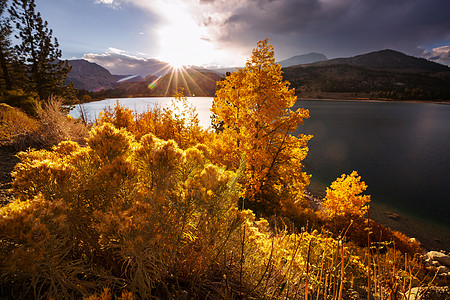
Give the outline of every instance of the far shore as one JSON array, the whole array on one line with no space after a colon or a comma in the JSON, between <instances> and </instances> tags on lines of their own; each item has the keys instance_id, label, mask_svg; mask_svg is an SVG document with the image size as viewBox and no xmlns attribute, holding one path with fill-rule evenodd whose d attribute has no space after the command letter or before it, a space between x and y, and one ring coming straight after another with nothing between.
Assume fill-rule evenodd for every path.
<instances>
[{"instance_id":1,"label":"far shore","mask_svg":"<svg viewBox=\"0 0 450 300\"><path fill-rule=\"evenodd\" d=\"M371 102L394 103L417 103L440 104L445 104L450 105L450 100L438 100L440 101L435 100L431 101L421 100L405 100L383 99L356 98L332 98L330 97L324 98L302 97L297 95L299 101L322 101L345 102ZM78 103L75 105L96 102L108 99L117 99L140 98L174 98L174 96L155 96L137 95L135 96L111 97L110 98L94 99L82 103ZM185 96L191 98L214 98L214 96Z\"/></svg>"},{"instance_id":2,"label":"far shore","mask_svg":"<svg viewBox=\"0 0 450 300\"><path fill-rule=\"evenodd\" d=\"M303 98L299 96L298 95L298 100L303 101L323 101L344 102L373 102L394 103L418 103L439 104L445 104L450 105L450 100L433 101L417 100L401 100L379 99L354 99L326 98Z\"/></svg>"}]
</instances>

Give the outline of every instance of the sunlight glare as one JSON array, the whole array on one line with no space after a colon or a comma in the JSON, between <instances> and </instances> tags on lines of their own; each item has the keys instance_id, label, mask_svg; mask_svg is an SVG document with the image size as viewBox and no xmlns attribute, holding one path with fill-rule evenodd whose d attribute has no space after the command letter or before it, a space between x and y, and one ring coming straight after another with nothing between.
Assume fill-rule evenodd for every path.
<instances>
[{"instance_id":1,"label":"sunlight glare","mask_svg":"<svg viewBox=\"0 0 450 300\"><path fill-rule=\"evenodd\" d=\"M188 13L181 3L172 3L172 1L164 2L160 1L160 11L165 15L166 22L158 31L160 38L160 52L158 57L170 63L174 68L178 68L184 65L202 65L214 59L214 51L212 44L206 40L206 31L198 25L192 17Z\"/></svg>"}]
</instances>

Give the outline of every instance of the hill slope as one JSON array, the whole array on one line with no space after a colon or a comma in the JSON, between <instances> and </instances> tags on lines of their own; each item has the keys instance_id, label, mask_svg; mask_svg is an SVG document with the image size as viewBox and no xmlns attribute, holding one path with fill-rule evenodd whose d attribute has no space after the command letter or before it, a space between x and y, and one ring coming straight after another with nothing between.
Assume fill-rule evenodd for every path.
<instances>
[{"instance_id":1,"label":"hill slope","mask_svg":"<svg viewBox=\"0 0 450 300\"><path fill-rule=\"evenodd\" d=\"M313 63L323 61L327 61L328 59L324 54L318 53L308 53L310 54L298 55L285 60L284 60L277 62L283 66L281 67L286 67L296 65Z\"/></svg>"},{"instance_id":2,"label":"hill slope","mask_svg":"<svg viewBox=\"0 0 450 300\"><path fill-rule=\"evenodd\" d=\"M125 81L118 84L113 88L96 93L96 96L101 98L110 97L139 97L162 96L173 96L178 89L183 88L185 96L205 96L212 97L215 93L216 83L221 77L214 72L202 69L200 70L189 68L187 69L178 69L159 77L152 75L150 75L140 81L132 82Z\"/></svg>"},{"instance_id":3,"label":"hill slope","mask_svg":"<svg viewBox=\"0 0 450 300\"><path fill-rule=\"evenodd\" d=\"M365 98L377 99L382 98L400 100L450 100L450 68L421 58L417 58L398 52L390 50L383 50L353 57L334 59L310 64L287 67L283 69L285 79L291 82L291 87L295 88L298 96L306 98L352 98L350 99Z\"/></svg>"},{"instance_id":4,"label":"hill slope","mask_svg":"<svg viewBox=\"0 0 450 300\"><path fill-rule=\"evenodd\" d=\"M113 75L106 69L97 64L88 61L83 59L76 60L68 60L69 64L72 68L67 77L66 82L73 82L75 88L80 89L91 91L102 88L107 89L112 88L117 81L122 78L127 77L122 75Z\"/></svg>"},{"instance_id":5,"label":"hill slope","mask_svg":"<svg viewBox=\"0 0 450 300\"><path fill-rule=\"evenodd\" d=\"M339 58L313 63L312 66L328 66L341 64L372 69L376 69L391 70L409 72L448 72L450 67L427 60L423 58L419 58L407 55L397 51L386 49L388 50L383 50L369 53L348 58Z\"/></svg>"}]
</instances>

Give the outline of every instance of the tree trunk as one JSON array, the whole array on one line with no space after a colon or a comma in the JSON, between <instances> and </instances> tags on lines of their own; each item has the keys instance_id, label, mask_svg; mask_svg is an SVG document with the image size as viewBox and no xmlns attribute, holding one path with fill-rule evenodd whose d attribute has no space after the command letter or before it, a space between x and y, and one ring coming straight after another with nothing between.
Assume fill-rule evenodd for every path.
<instances>
[{"instance_id":1,"label":"tree trunk","mask_svg":"<svg viewBox=\"0 0 450 300\"><path fill-rule=\"evenodd\" d=\"M5 58L3 51L4 50L0 48L0 64L3 72L6 88L6 90L12 90L12 86L8 70Z\"/></svg>"}]
</instances>

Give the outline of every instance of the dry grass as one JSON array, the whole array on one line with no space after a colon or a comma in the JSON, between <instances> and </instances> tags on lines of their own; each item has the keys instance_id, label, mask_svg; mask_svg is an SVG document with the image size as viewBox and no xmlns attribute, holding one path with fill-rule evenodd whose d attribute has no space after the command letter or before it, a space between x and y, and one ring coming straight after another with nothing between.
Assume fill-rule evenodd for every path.
<instances>
[{"instance_id":1,"label":"dry grass","mask_svg":"<svg viewBox=\"0 0 450 300\"><path fill-rule=\"evenodd\" d=\"M74 119L63 113L63 99L54 97L44 103L43 108L39 113L39 117L40 129L37 137L37 143L45 148L49 148L54 145L55 145L64 140L71 140L83 145L85 143L85 139L88 135L88 128L79 120Z\"/></svg>"},{"instance_id":2,"label":"dry grass","mask_svg":"<svg viewBox=\"0 0 450 300\"><path fill-rule=\"evenodd\" d=\"M10 106L4 103L0 103L0 141L7 142L7 141L20 139L20 137L25 136L37 131L39 127L39 123L35 119L30 117L18 109Z\"/></svg>"},{"instance_id":3,"label":"dry grass","mask_svg":"<svg viewBox=\"0 0 450 300\"><path fill-rule=\"evenodd\" d=\"M18 150L23 150L29 148L46 148L48 149L64 140L70 140L78 142L80 144L85 144L85 139L88 135L88 128L79 120L74 119L69 116L65 115L62 104L64 99L58 98L52 98L43 104L42 109L38 110L38 118L31 117L17 109L4 104L0 105L0 120L1 124L0 133L0 140L12 145Z\"/></svg>"}]
</instances>

